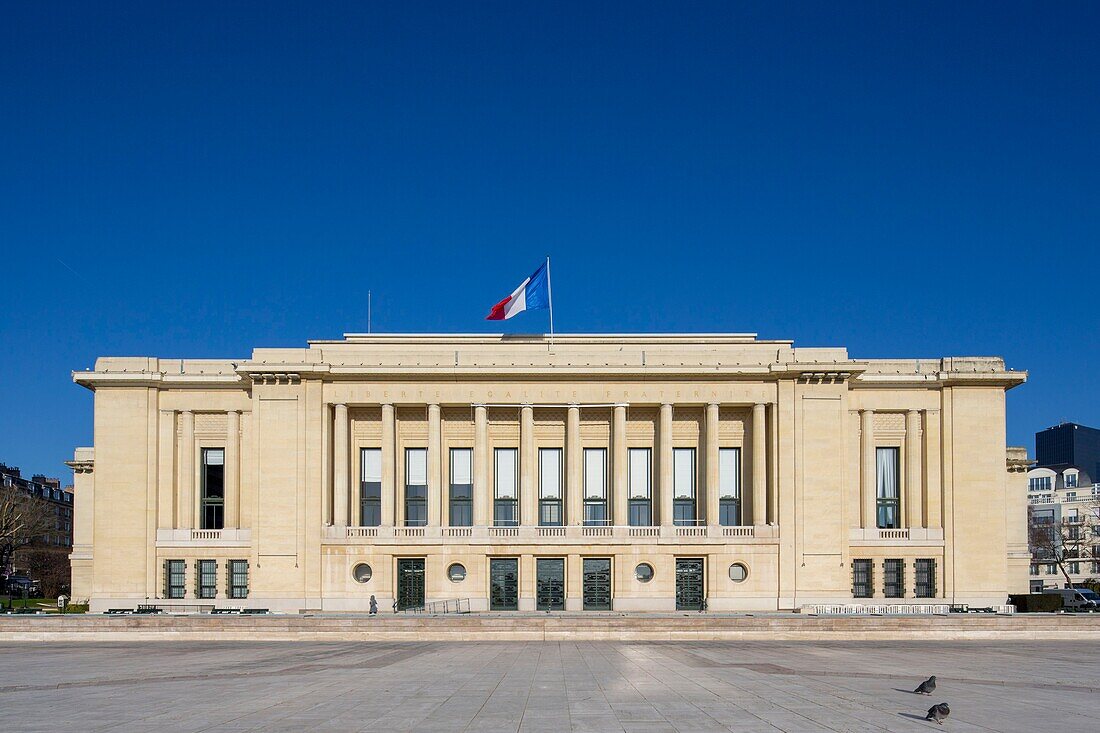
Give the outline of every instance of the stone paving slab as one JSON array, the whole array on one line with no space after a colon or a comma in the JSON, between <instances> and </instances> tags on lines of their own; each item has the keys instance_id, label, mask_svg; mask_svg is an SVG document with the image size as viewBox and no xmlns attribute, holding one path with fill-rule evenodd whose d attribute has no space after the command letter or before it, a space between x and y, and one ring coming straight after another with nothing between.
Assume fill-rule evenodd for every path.
<instances>
[{"instance_id":1,"label":"stone paving slab","mask_svg":"<svg viewBox=\"0 0 1100 733\"><path fill-rule=\"evenodd\" d=\"M157 731L163 733L278 731L393 733L422 730L438 733L708 733L977 731L1093 730L1100 690L1100 642L875 641L859 642L335 642L129 642L0 644L0 712L21 731ZM950 702L954 714L943 727L922 720L925 709L939 700ZM929 673L938 675L940 687L931 699L908 692Z\"/></svg>"}]
</instances>

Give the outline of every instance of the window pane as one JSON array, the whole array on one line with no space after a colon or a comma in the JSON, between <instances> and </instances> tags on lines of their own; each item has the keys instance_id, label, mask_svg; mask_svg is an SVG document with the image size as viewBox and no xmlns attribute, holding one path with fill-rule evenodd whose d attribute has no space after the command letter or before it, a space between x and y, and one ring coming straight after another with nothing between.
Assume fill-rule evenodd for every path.
<instances>
[{"instance_id":1,"label":"window pane","mask_svg":"<svg viewBox=\"0 0 1100 733\"><path fill-rule=\"evenodd\" d=\"M650 471L651 464L650 457L650 449L644 448L631 448L629 452L629 474L630 494L631 498L644 499L649 499L651 490Z\"/></svg>"},{"instance_id":2,"label":"window pane","mask_svg":"<svg viewBox=\"0 0 1100 733\"><path fill-rule=\"evenodd\" d=\"M406 485L427 485L426 455L426 449L422 448L408 448L406 451Z\"/></svg>"},{"instance_id":3,"label":"window pane","mask_svg":"<svg viewBox=\"0 0 1100 733\"><path fill-rule=\"evenodd\" d=\"M539 482L540 498L544 499L553 498L559 498L561 494L560 480L561 472L561 449L555 448L544 448L539 450L540 484Z\"/></svg>"},{"instance_id":4,"label":"window pane","mask_svg":"<svg viewBox=\"0 0 1100 733\"><path fill-rule=\"evenodd\" d=\"M719 471L720 475L720 496L726 498L740 498L740 449L736 448L720 449Z\"/></svg>"},{"instance_id":5,"label":"window pane","mask_svg":"<svg viewBox=\"0 0 1100 733\"><path fill-rule=\"evenodd\" d=\"M695 449L675 449L673 462L674 466L674 489L676 498L694 499L695 494L694 480L695 476Z\"/></svg>"},{"instance_id":6,"label":"window pane","mask_svg":"<svg viewBox=\"0 0 1100 733\"><path fill-rule=\"evenodd\" d=\"M584 449L585 497L589 499L595 499L602 500L606 498L606 449Z\"/></svg>"},{"instance_id":7,"label":"window pane","mask_svg":"<svg viewBox=\"0 0 1100 733\"><path fill-rule=\"evenodd\" d=\"M517 494L516 489L516 466L517 450L513 448L499 448L494 450L495 462L494 470L495 486L495 497L515 499Z\"/></svg>"},{"instance_id":8,"label":"window pane","mask_svg":"<svg viewBox=\"0 0 1100 733\"><path fill-rule=\"evenodd\" d=\"M364 482L381 483L382 479L381 448L363 448L361 454L361 480Z\"/></svg>"},{"instance_id":9,"label":"window pane","mask_svg":"<svg viewBox=\"0 0 1100 733\"><path fill-rule=\"evenodd\" d=\"M208 466L220 466L224 465L224 453L223 449L203 449L203 456L204 464Z\"/></svg>"},{"instance_id":10,"label":"window pane","mask_svg":"<svg viewBox=\"0 0 1100 733\"><path fill-rule=\"evenodd\" d=\"M879 498L898 498L898 448L877 448L876 452L877 470L877 494Z\"/></svg>"},{"instance_id":11,"label":"window pane","mask_svg":"<svg viewBox=\"0 0 1100 733\"><path fill-rule=\"evenodd\" d=\"M472 450L468 448L455 448L451 450L451 470L450 479L452 484L472 484Z\"/></svg>"}]
</instances>

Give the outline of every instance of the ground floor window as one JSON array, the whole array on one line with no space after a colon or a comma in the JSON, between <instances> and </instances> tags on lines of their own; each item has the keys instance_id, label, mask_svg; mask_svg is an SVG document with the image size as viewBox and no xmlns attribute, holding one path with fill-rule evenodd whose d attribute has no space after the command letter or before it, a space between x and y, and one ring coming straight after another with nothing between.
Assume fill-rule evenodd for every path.
<instances>
[{"instance_id":1,"label":"ground floor window","mask_svg":"<svg viewBox=\"0 0 1100 733\"><path fill-rule=\"evenodd\" d=\"M904 597L904 560L900 559L886 559L883 564L884 574L884 596L888 598L900 598Z\"/></svg>"},{"instance_id":2,"label":"ground floor window","mask_svg":"<svg viewBox=\"0 0 1100 733\"><path fill-rule=\"evenodd\" d=\"M917 559L915 562L915 596L919 598L932 598L936 596L936 563L934 559Z\"/></svg>"},{"instance_id":3,"label":"ground floor window","mask_svg":"<svg viewBox=\"0 0 1100 733\"><path fill-rule=\"evenodd\" d=\"M247 598L249 590L248 581L248 560L230 560L227 565L228 571L228 597L238 599Z\"/></svg>"},{"instance_id":4,"label":"ground floor window","mask_svg":"<svg viewBox=\"0 0 1100 733\"><path fill-rule=\"evenodd\" d=\"M854 598L869 598L873 597L873 562L868 559L856 559L852 561L852 594Z\"/></svg>"},{"instance_id":5,"label":"ground floor window","mask_svg":"<svg viewBox=\"0 0 1100 733\"><path fill-rule=\"evenodd\" d=\"M184 560L165 560L165 589L164 594L166 598L173 599L180 599L184 598L185 592L185 579L186 565Z\"/></svg>"},{"instance_id":6,"label":"ground floor window","mask_svg":"<svg viewBox=\"0 0 1100 733\"><path fill-rule=\"evenodd\" d=\"M196 583L196 594L198 598L209 599L215 598L216 594L217 574L217 565L215 560L199 560L197 564Z\"/></svg>"}]
</instances>

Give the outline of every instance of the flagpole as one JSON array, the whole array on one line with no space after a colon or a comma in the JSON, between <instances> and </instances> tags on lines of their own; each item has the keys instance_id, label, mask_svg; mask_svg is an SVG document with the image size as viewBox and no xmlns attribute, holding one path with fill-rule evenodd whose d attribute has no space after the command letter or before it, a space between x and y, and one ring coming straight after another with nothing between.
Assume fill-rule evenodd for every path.
<instances>
[{"instance_id":1,"label":"flagpole","mask_svg":"<svg viewBox=\"0 0 1100 733\"><path fill-rule=\"evenodd\" d=\"M547 286L549 305L550 344L548 350L552 351L554 335L553 320L553 311L552 288L550 273L550 259L548 255L546 258L547 278Z\"/></svg>"},{"instance_id":2,"label":"flagpole","mask_svg":"<svg viewBox=\"0 0 1100 733\"><path fill-rule=\"evenodd\" d=\"M371 307L372 303L371 298L371 292L372 291L368 290L368 334L372 333L371 332Z\"/></svg>"}]
</instances>

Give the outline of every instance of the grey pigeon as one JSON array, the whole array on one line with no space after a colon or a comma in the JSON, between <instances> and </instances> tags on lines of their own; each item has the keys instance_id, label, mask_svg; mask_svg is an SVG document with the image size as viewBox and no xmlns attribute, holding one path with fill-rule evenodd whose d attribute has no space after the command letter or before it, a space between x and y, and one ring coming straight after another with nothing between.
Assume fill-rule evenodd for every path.
<instances>
[{"instance_id":1,"label":"grey pigeon","mask_svg":"<svg viewBox=\"0 0 1100 733\"><path fill-rule=\"evenodd\" d=\"M926 718L926 720L933 720L942 726L943 721L950 715L950 709L947 703L939 703L929 708Z\"/></svg>"},{"instance_id":2,"label":"grey pigeon","mask_svg":"<svg viewBox=\"0 0 1100 733\"><path fill-rule=\"evenodd\" d=\"M925 694L929 695L935 691L937 685L935 674L921 683L913 692L917 694Z\"/></svg>"}]
</instances>

